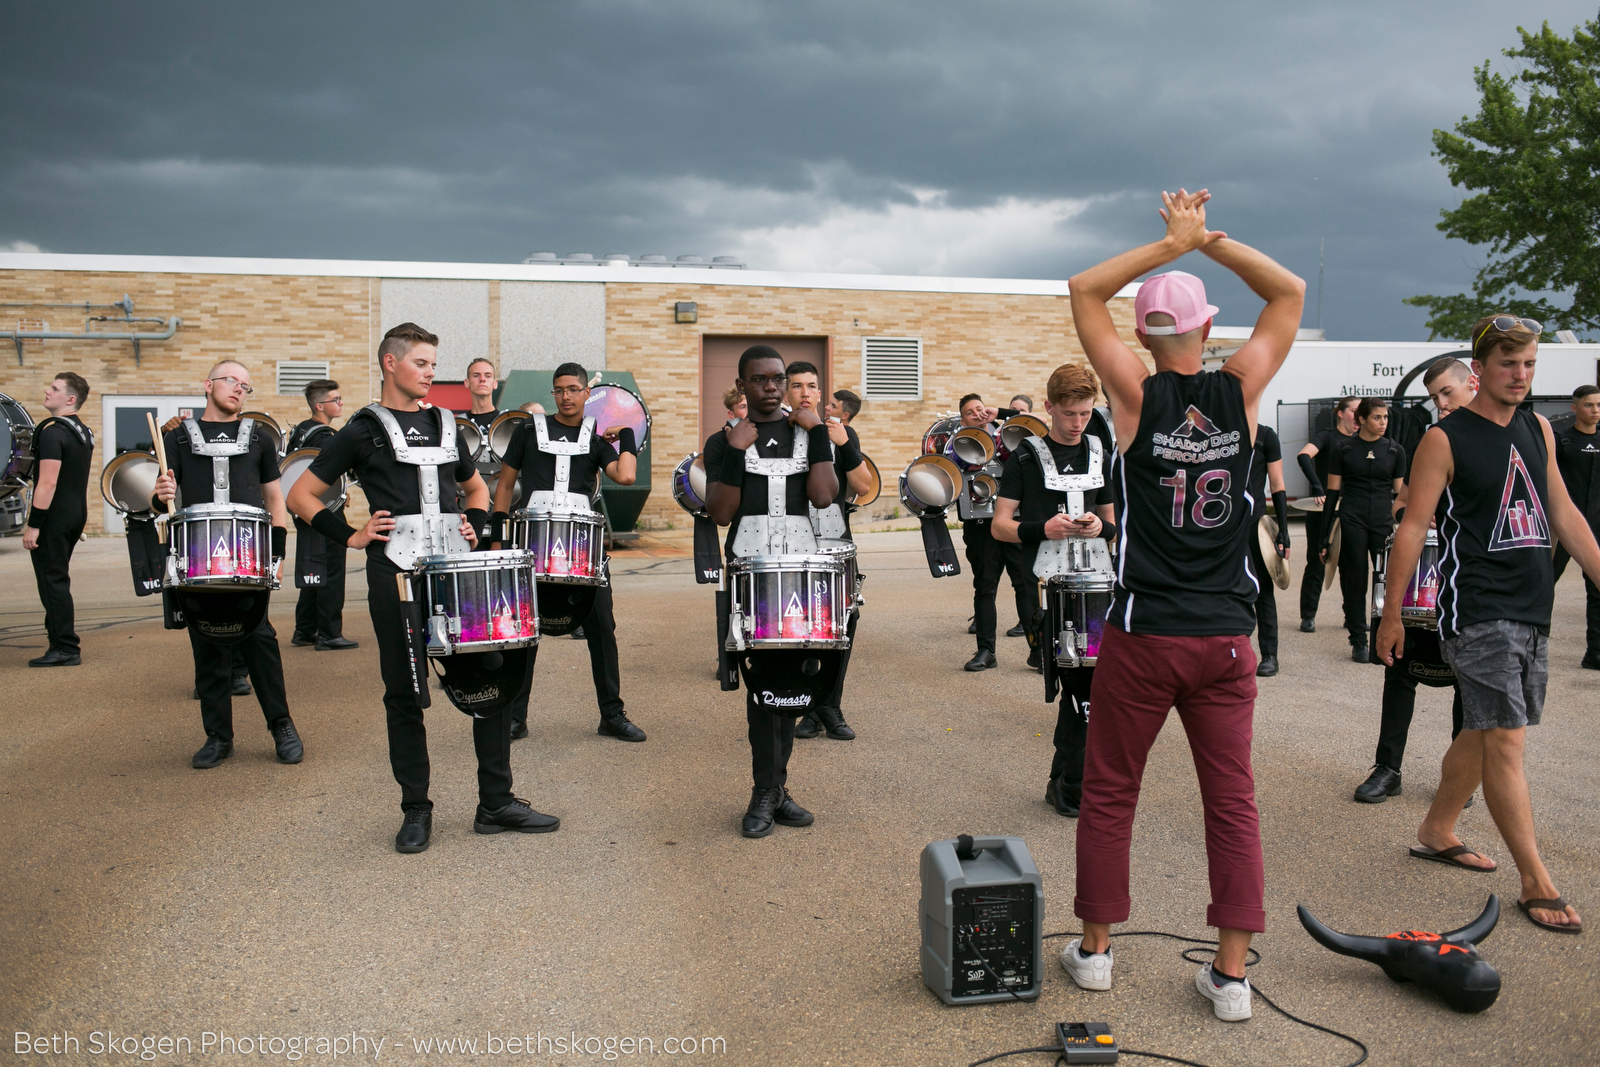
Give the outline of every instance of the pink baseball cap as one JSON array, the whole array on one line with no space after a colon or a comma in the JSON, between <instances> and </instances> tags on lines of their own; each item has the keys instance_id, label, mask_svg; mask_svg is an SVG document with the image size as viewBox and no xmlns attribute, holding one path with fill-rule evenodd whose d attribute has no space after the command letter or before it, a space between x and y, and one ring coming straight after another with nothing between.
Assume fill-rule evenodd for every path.
<instances>
[{"instance_id":1,"label":"pink baseball cap","mask_svg":"<svg viewBox=\"0 0 1600 1067\"><path fill-rule=\"evenodd\" d=\"M1203 282L1196 276L1180 271L1172 271L1150 277L1141 285L1136 296L1135 309L1136 329L1149 336L1178 335L1198 328L1219 311L1217 307L1207 303ZM1169 326L1145 326L1146 316L1152 313L1163 313L1171 316L1176 322Z\"/></svg>"}]
</instances>

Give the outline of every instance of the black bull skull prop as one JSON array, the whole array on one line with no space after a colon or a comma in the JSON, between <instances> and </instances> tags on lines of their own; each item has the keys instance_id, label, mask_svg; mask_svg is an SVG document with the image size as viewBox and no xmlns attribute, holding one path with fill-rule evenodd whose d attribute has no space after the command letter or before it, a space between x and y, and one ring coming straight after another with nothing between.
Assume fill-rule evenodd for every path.
<instances>
[{"instance_id":1,"label":"black bull skull prop","mask_svg":"<svg viewBox=\"0 0 1600 1067\"><path fill-rule=\"evenodd\" d=\"M1395 982L1413 982L1438 994L1454 1011L1469 1013L1480 1012L1493 1005L1501 989L1500 973L1480 955L1475 944L1490 935L1498 922L1500 906L1498 896L1491 894L1481 916L1462 928L1442 934L1410 930L1381 937L1345 934L1333 930L1316 920L1303 905L1296 908L1300 921L1312 938L1331 951L1375 963Z\"/></svg>"}]
</instances>

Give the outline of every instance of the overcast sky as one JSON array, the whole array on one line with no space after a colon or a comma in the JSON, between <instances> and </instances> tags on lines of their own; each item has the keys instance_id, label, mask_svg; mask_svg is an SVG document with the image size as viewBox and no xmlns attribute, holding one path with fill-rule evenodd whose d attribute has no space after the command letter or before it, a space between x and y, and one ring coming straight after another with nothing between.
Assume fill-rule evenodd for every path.
<instances>
[{"instance_id":1,"label":"overcast sky","mask_svg":"<svg viewBox=\"0 0 1600 1067\"><path fill-rule=\"evenodd\" d=\"M1332 339L1423 340L1425 313L1400 304L1403 296L1465 289L1483 253L1434 230L1440 208L1459 201L1431 150L1430 134L1478 108L1471 70L1517 43L1515 29L1548 20L1561 34L1596 14L1595 2L1278 4L1274 3L861 2L319 3L8 4L6 59L0 66L0 249L81 252L518 262L533 251L740 255L752 268L1058 279L1162 231L1155 213L1162 188L1211 188L1210 225L1267 251L1309 280L1305 326L1317 326L1318 241L1327 241L1322 321ZM1260 303L1196 254L1179 264L1207 279L1223 325L1251 323Z\"/></svg>"}]
</instances>

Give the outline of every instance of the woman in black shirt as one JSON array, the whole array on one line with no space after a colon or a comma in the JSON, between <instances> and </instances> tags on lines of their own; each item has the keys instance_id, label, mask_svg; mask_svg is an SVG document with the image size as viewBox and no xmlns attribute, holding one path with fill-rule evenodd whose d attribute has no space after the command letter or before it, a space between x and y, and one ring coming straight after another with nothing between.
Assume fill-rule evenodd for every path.
<instances>
[{"instance_id":1,"label":"woman in black shirt","mask_svg":"<svg viewBox=\"0 0 1600 1067\"><path fill-rule=\"evenodd\" d=\"M1394 523L1394 503L1401 490L1407 464L1404 449L1384 435L1390 418L1386 399L1369 396L1357 408L1358 433L1335 449L1330 460L1325 515L1337 510L1342 534L1338 563L1346 624L1354 662L1370 662L1367 634L1367 594L1368 568L1383 549ZM1327 557L1329 535L1324 533L1323 558Z\"/></svg>"}]
</instances>

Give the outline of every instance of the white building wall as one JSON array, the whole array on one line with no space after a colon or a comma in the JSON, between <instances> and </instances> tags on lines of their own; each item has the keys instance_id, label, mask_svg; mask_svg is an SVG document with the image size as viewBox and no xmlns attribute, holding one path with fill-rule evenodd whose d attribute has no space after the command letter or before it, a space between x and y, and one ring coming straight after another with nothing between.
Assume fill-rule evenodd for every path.
<instances>
[{"instance_id":1,"label":"white building wall","mask_svg":"<svg viewBox=\"0 0 1600 1067\"><path fill-rule=\"evenodd\" d=\"M437 377L444 382L464 380L467 366L475 358L489 358L489 281L387 278L382 281L380 314L383 333L403 322L413 322L440 337Z\"/></svg>"},{"instance_id":2,"label":"white building wall","mask_svg":"<svg viewBox=\"0 0 1600 1067\"><path fill-rule=\"evenodd\" d=\"M500 285L500 372L502 377L516 369L552 369L565 361L576 361L592 372L606 368L606 308L605 285L601 282L502 281Z\"/></svg>"}]
</instances>

